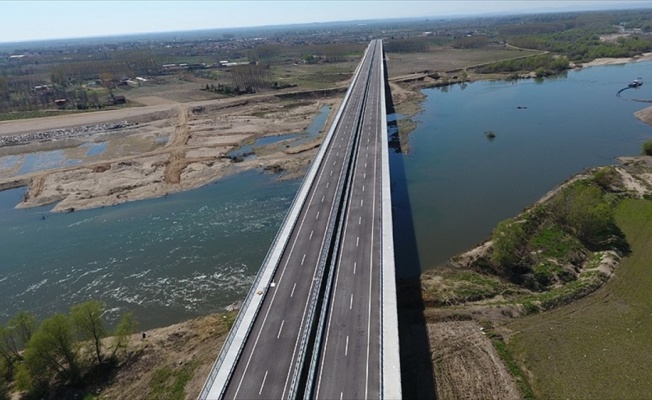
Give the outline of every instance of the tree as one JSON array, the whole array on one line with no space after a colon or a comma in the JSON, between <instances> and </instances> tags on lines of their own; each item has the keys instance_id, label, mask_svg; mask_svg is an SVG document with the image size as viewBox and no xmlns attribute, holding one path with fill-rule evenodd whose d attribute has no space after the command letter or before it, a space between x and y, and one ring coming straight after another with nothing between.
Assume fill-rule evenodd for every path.
<instances>
[{"instance_id":1,"label":"tree","mask_svg":"<svg viewBox=\"0 0 652 400\"><path fill-rule=\"evenodd\" d=\"M3 75L0 75L0 99L9 99L9 94L10 94L8 82L7 78Z\"/></svg>"},{"instance_id":2,"label":"tree","mask_svg":"<svg viewBox=\"0 0 652 400\"><path fill-rule=\"evenodd\" d=\"M30 340L35 326L35 319L33 315L24 311L18 314L8 322L6 327L0 326L0 357L2 357L10 375L12 375L16 362L22 360L20 352Z\"/></svg>"},{"instance_id":3,"label":"tree","mask_svg":"<svg viewBox=\"0 0 652 400\"><path fill-rule=\"evenodd\" d=\"M267 68L257 65L239 65L231 68L231 74L235 87L244 88L248 91L251 92L255 90L268 89L271 87L271 71Z\"/></svg>"},{"instance_id":4,"label":"tree","mask_svg":"<svg viewBox=\"0 0 652 400\"><path fill-rule=\"evenodd\" d=\"M598 245L604 240L614 223L614 211L612 206L605 200L603 192L595 185L589 185L579 182L566 188L556 195L551 204L553 214L558 222L587 245L592 246Z\"/></svg>"},{"instance_id":5,"label":"tree","mask_svg":"<svg viewBox=\"0 0 652 400\"><path fill-rule=\"evenodd\" d=\"M652 141L647 141L643 143L642 148L642 153L645 155L652 156Z\"/></svg>"},{"instance_id":6,"label":"tree","mask_svg":"<svg viewBox=\"0 0 652 400\"><path fill-rule=\"evenodd\" d=\"M104 72L100 74L100 82L101 80L103 86L107 89L111 97L112 95L113 97L112 87L113 89L113 75L109 72Z\"/></svg>"},{"instance_id":7,"label":"tree","mask_svg":"<svg viewBox=\"0 0 652 400\"><path fill-rule=\"evenodd\" d=\"M13 318L8 322L8 326L13 329L14 329L17 335L20 340L23 348L29 342L36 328L36 320L34 315L26 311L21 311Z\"/></svg>"},{"instance_id":8,"label":"tree","mask_svg":"<svg viewBox=\"0 0 652 400\"><path fill-rule=\"evenodd\" d=\"M60 66L55 67L50 70L50 79L52 83L61 87L65 87L67 83L66 76L66 71L65 71L63 66L59 65Z\"/></svg>"},{"instance_id":9,"label":"tree","mask_svg":"<svg viewBox=\"0 0 652 400\"><path fill-rule=\"evenodd\" d=\"M99 366L103 363L102 351L102 339L106 337L108 333L101 318L104 311L104 307L102 302L95 300L91 300L71 307L71 317L78 334L83 341L87 341L96 361Z\"/></svg>"},{"instance_id":10,"label":"tree","mask_svg":"<svg viewBox=\"0 0 652 400\"><path fill-rule=\"evenodd\" d=\"M117 352L127 347L129 340L129 336L134 333L137 327L137 323L132 313L127 313L123 315L113 334L113 339L112 346L113 350L111 355L111 359L115 359Z\"/></svg>"},{"instance_id":11,"label":"tree","mask_svg":"<svg viewBox=\"0 0 652 400\"><path fill-rule=\"evenodd\" d=\"M70 318L62 314L57 314L52 317L44 320L32 337L25 350L25 360L31 379L36 382L46 380L50 376L54 375L62 381L77 385L81 384L81 368L77 346L75 340L75 330Z\"/></svg>"},{"instance_id":12,"label":"tree","mask_svg":"<svg viewBox=\"0 0 652 400\"><path fill-rule=\"evenodd\" d=\"M6 366L9 370L11 372L16 361L21 359L19 343L19 340L14 329L8 327L0 326L0 356L3 359Z\"/></svg>"},{"instance_id":13,"label":"tree","mask_svg":"<svg viewBox=\"0 0 652 400\"><path fill-rule=\"evenodd\" d=\"M514 266L523 260L527 253L527 236L522 223L511 219L500 222L494 230L492 234L493 247L492 260L501 266L506 267Z\"/></svg>"}]
</instances>

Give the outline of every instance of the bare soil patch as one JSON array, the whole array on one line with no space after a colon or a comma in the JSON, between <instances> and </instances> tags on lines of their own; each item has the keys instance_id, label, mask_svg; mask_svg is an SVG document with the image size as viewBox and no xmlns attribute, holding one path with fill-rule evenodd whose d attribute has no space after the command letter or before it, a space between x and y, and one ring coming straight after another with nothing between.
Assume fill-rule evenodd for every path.
<instances>
[{"instance_id":1,"label":"bare soil patch","mask_svg":"<svg viewBox=\"0 0 652 400\"><path fill-rule=\"evenodd\" d=\"M153 106L169 104L178 104L176 101L159 96L144 96L140 97L136 97L131 100L143 106Z\"/></svg>"},{"instance_id":2,"label":"bare soil patch","mask_svg":"<svg viewBox=\"0 0 652 400\"><path fill-rule=\"evenodd\" d=\"M181 372L189 372L191 377L185 385L184 397L188 399L197 398L212 366L226 338L228 327L226 320L233 316L213 314L170 326L145 332L144 340L141 332L131 337L127 360L107 383L97 388L96 391L101 399L143 399L160 398L160 383L156 380L166 371L173 377ZM170 379L169 385L175 381Z\"/></svg>"},{"instance_id":3,"label":"bare soil patch","mask_svg":"<svg viewBox=\"0 0 652 400\"><path fill-rule=\"evenodd\" d=\"M472 321L449 321L428 324L430 342L433 349L432 358L437 385L437 399L520 399L521 397L514 380L494 348L490 340L484 333L479 324Z\"/></svg>"},{"instance_id":4,"label":"bare soil patch","mask_svg":"<svg viewBox=\"0 0 652 400\"><path fill-rule=\"evenodd\" d=\"M652 106L651 106L644 109L640 110L635 113L635 116L642 121L648 124L652 124Z\"/></svg>"}]
</instances>

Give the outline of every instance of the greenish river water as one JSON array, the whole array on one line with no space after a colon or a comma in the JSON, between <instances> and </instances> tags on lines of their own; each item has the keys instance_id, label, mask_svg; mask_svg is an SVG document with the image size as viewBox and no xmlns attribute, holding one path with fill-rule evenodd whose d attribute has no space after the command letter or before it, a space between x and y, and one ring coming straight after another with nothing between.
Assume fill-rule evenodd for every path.
<instances>
[{"instance_id":1,"label":"greenish river water","mask_svg":"<svg viewBox=\"0 0 652 400\"><path fill-rule=\"evenodd\" d=\"M484 82L427 90L424 111L415 118L419 125L410 136L410 155L390 154L398 275L411 276L423 269L436 267L458 252L467 249L486 238L497 221L512 216L564 180L587 167L613 163L616 156L639 153L642 141L652 138L652 128L636 120L632 113L647 106L623 98L652 98L649 87L626 91L617 99L616 92L637 76L651 76L652 62L591 68L544 81ZM125 311L134 311L144 330L220 310L244 297L301 182L275 181L274 176L250 171L223 179L203 188L162 198L129 203L113 207L63 214L48 213L49 208L14 210L25 189L0 191L0 324L23 308L42 316L67 311L70 305L92 298L106 302L110 319ZM493 130L497 137L489 142L484 133Z\"/></svg>"},{"instance_id":2,"label":"greenish river water","mask_svg":"<svg viewBox=\"0 0 652 400\"><path fill-rule=\"evenodd\" d=\"M133 311L144 329L174 323L193 316L224 310L225 306L242 299L251 284L256 273L298 187L298 181L275 183L270 176L251 171L226 178L200 189L157 199L132 202L112 207L69 213L48 213L48 208L12 210L26 189L16 189L0 192L0 294L0 320L4 321L21 309L31 310L40 316L66 311L71 305L90 299L100 299L108 305L110 320L125 311Z\"/></svg>"}]
</instances>

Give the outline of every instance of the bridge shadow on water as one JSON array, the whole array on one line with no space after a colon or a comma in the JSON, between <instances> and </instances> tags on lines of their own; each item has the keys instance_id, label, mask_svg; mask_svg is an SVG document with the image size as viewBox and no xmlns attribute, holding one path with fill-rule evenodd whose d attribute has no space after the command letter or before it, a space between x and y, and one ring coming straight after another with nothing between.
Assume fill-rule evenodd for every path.
<instances>
[{"instance_id":1,"label":"bridge shadow on water","mask_svg":"<svg viewBox=\"0 0 652 400\"><path fill-rule=\"evenodd\" d=\"M387 76L387 68L385 64L386 103L388 118L389 154L394 243L396 265L401 373L403 399L436 399L435 380L432 365L428 334L424 312L425 308L421 291L420 276L421 270L414 228L408 185L399 135L397 121Z\"/></svg>"}]
</instances>

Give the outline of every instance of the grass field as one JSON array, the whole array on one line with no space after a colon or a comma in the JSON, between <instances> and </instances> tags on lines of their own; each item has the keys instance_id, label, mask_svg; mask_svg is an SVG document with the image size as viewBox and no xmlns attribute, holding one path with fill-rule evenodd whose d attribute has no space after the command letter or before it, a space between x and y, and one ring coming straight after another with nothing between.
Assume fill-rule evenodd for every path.
<instances>
[{"instance_id":1,"label":"grass field","mask_svg":"<svg viewBox=\"0 0 652 400\"><path fill-rule=\"evenodd\" d=\"M336 63L312 64L289 64L273 66L273 79L282 85L296 85L300 88L305 89L323 89L346 85L356 69L359 59L354 59L356 60Z\"/></svg>"},{"instance_id":2,"label":"grass field","mask_svg":"<svg viewBox=\"0 0 652 400\"><path fill-rule=\"evenodd\" d=\"M462 68L466 68L496 61L532 55L541 53L539 51L496 48L468 49L460 49L442 48L426 53L387 53L387 66L390 79L392 78L426 70L442 72Z\"/></svg>"},{"instance_id":3,"label":"grass field","mask_svg":"<svg viewBox=\"0 0 652 400\"><path fill-rule=\"evenodd\" d=\"M559 398L580 399L652 399L652 300L652 200L629 200L622 201L617 210L616 222L626 236L632 250L631 255L623 260L612 279L594 293L569 305L547 312L522 318L506 326L513 334L508 343L508 350L522 367L530 372L531 384L536 398L547 399Z\"/></svg>"}]
</instances>

